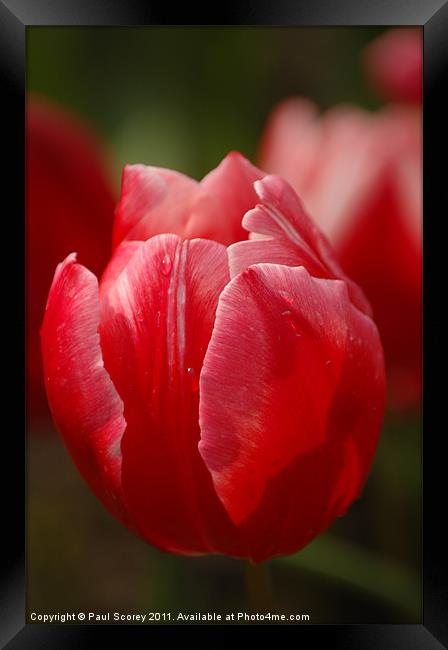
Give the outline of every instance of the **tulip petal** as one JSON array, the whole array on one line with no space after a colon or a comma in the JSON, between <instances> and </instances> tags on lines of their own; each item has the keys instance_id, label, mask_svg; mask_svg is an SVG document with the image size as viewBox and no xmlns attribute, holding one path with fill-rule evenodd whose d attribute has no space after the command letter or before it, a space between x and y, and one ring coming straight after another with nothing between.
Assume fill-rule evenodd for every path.
<instances>
[{"instance_id":1,"label":"tulip petal","mask_svg":"<svg viewBox=\"0 0 448 650\"><path fill-rule=\"evenodd\" d=\"M40 419L50 418L43 380L41 346L39 334L48 294L57 264L73 250L77 251L80 262L97 274L103 270L108 260L116 198L108 173L108 160L102 146L90 129L71 113L32 93L27 95L26 118L26 268L27 392L27 415L31 424Z\"/></svg>"},{"instance_id":2,"label":"tulip petal","mask_svg":"<svg viewBox=\"0 0 448 650\"><path fill-rule=\"evenodd\" d=\"M142 244L142 241L124 241L116 248L110 261L101 277L99 287L100 295L104 294L115 282L130 260Z\"/></svg>"},{"instance_id":3,"label":"tulip petal","mask_svg":"<svg viewBox=\"0 0 448 650\"><path fill-rule=\"evenodd\" d=\"M286 181L277 176L271 175L255 183L255 188L261 203L244 215L243 226L252 233L263 235L262 239L252 239L236 243L229 247L229 263L231 276L233 277L251 265L265 262L283 264L289 266L305 266L314 277L340 279L346 280L352 302L369 316L372 310L360 288L346 277L335 258L329 243L305 212L302 204L299 198Z\"/></svg>"},{"instance_id":4,"label":"tulip petal","mask_svg":"<svg viewBox=\"0 0 448 650\"><path fill-rule=\"evenodd\" d=\"M257 201L252 182L263 175L238 153L230 153L220 165L203 179L200 183L182 174L167 169L141 165L127 165L123 171L121 196L116 211L116 218L114 226L114 247L126 240L146 240L158 234L169 233L176 234L185 239L207 238L227 245L242 238L247 239L247 232L241 227L241 221L244 214Z\"/></svg>"},{"instance_id":5,"label":"tulip petal","mask_svg":"<svg viewBox=\"0 0 448 650\"><path fill-rule=\"evenodd\" d=\"M115 218L113 239L114 247L124 240L145 240L157 234L170 232L182 235L189 216L189 205L198 190L198 183L192 179L180 173L162 168L137 164L126 166L123 171L121 196L115 212Z\"/></svg>"},{"instance_id":6,"label":"tulip petal","mask_svg":"<svg viewBox=\"0 0 448 650\"><path fill-rule=\"evenodd\" d=\"M142 536L157 547L175 552L193 554L220 550L220 545L229 553L237 553L238 536L214 489L211 477L198 452L197 446L200 438L198 421L199 377L205 352L211 335L218 296L229 279L226 248L216 242L201 240L182 241L175 235L166 234L154 237L143 243L102 299L100 335L106 366L123 401L127 427L123 440L123 465L122 478L127 507Z\"/></svg>"},{"instance_id":7,"label":"tulip petal","mask_svg":"<svg viewBox=\"0 0 448 650\"><path fill-rule=\"evenodd\" d=\"M256 511L241 524L240 529L246 540L249 555L254 562L260 562L274 556L293 554L300 550L331 525L335 518L344 514L348 506L359 493L360 479L359 455L351 437L342 441L336 440L330 441L296 458L279 474L269 479L264 495Z\"/></svg>"},{"instance_id":8,"label":"tulip petal","mask_svg":"<svg viewBox=\"0 0 448 650\"><path fill-rule=\"evenodd\" d=\"M201 438L199 450L212 476L216 490L232 520L250 531L262 525L263 516L267 517L271 532L277 530L275 521L283 530L282 515L303 535L294 542L301 545L304 532L294 517L293 503L299 499L309 504L313 502L312 488L319 496L320 508L327 508L330 500L334 501L326 516L335 516L334 508L344 508L357 492L370 464L377 439L384 395L384 380L381 348L376 328L372 321L352 305L344 281L312 278L306 269L260 263L246 270L231 281L220 296L213 334L205 357L200 383L200 416ZM343 453L349 439L353 441L357 456L356 480L325 480L319 488L320 474L300 477L288 470L296 463L304 473L309 472L305 458L319 458L322 468L328 465L325 448L335 457ZM253 538L253 554L261 556L264 552ZM289 492L285 492L281 476L286 480ZM267 512L259 505L264 502L268 503ZM305 484L309 493L299 494ZM310 462L308 467L316 469L316 463ZM258 522L254 528L250 522L252 518ZM334 496L335 489L342 493Z\"/></svg>"},{"instance_id":9,"label":"tulip petal","mask_svg":"<svg viewBox=\"0 0 448 650\"><path fill-rule=\"evenodd\" d=\"M41 335L47 394L55 422L80 472L101 501L121 520L127 521L122 495L121 482L121 461L120 440L126 425L123 415L123 405L104 367L98 334L99 312L98 284L95 276L83 266L76 263L76 257L73 253L57 268L47 303Z\"/></svg>"},{"instance_id":10,"label":"tulip petal","mask_svg":"<svg viewBox=\"0 0 448 650\"><path fill-rule=\"evenodd\" d=\"M227 245L247 238L247 232L243 229L241 222L244 214L257 203L257 197L253 185L255 181L263 177L264 173L255 167L238 152L232 151L223 160L218 167L205 176L200 183L202 189L218 201L220 208L219 219L222 235L218 240ZM206 236L195 229L195 236Z\"/></svg>"}]
</instances>

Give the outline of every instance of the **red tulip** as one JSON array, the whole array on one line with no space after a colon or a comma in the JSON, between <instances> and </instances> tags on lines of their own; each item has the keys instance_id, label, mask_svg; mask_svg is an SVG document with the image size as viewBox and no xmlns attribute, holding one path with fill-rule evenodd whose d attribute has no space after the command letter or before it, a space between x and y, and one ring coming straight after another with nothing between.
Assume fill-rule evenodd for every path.
<instances>
[{"instance_id":1,"label":"red tulip","mask_svg":"<svg viewBox=\"0 0 448 650\"><path fill-rule=\"evenodd\" d=\"M388 31L377 38L365 49L365 62L367 73L372 83L386 99L420 103L422 94L422 64L423 60L422 45L422 33L420 29L403 28Z\"/></svg>"},{"instance_id":2,"label":"red tulip","mask_svg":"<svg viewBox=\"0 0 448 650\"><path fill-rule=\"evenodd\" d=\"M303 199L306 207L332 243L343 268L363 289L372 305L374 317L381 334L389 377L390 403L398 409L419 404L421 385L421 219L421 144L420 115L417 109L402 107L388 107L376 113L368 113L359 109L344 107L333 109L320 117L315 107L307 100L291 99L280 104L273 112L268 122L260 153L261 164L267 171L278 173L290 183Z\"/></svg>"},{"instance_id":3,"label":"red tulip","mask_svg":"<svg viewBox=\"0 0 448 650\"><path fill-rule=\"evenodd\" d=\"M115 252L101 282L71 255L58 266L48 300L42 331L42 343L47 391L55 421L82 475L111 512L150 543L163 550L187 555L220 553L259 560L296 551L320 533L357 498L366 479L376 447L383 411L384 376L381 344L366 301L360 289L342 273L326 241L303 210L299 199L283 179L263 174L237 154L231 154L199 184L175 171L133 165L125 169L115 228ZM251 237L239 242L243 226Z\"/></svg>"},{"instance_id":4,"label":"red tulip","mask_svg":"<svg viewBox=\"0 0 448 650\"><path fill-rule=\"evenodd\" d=\"M81 260L97 273L102 271L109 257L114 204L114 197L104 167L99 145L86 127L73 117L46 101L29 96L27 107L26 140L26 192L27 252L27 364L28 368L27 397L29 415L32 419L47 416L48 409L43 380L39 334L47 297L56 264L74 248L78 251Z\"/></svg>"}]
</instances>

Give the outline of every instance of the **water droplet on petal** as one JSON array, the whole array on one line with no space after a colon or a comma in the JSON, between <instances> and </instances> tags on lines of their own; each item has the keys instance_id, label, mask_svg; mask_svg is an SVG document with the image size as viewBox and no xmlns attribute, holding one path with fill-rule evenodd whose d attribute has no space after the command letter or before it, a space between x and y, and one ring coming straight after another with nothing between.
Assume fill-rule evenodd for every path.
<instances>
[{"instance_id":1,"label":"water droplet on petal","mask_svg":"<svg viewBox=\"0 0 448 650\"><path fill-rule=\"evenodd\" d=\"M199 384L196 372L194 368L188 366L187 371L188 376L189 374L191 385L191 389L192 387L193 392L197 392L199 388Z\"/></svg>"},{"instance_id":2,"label":"water droplet on petal","mask_svg":"<svg viewBox=\"0 0 448 650\"><path fill-rule=\"evenodd\" d=\"M284 318L293 332L294 332L295 336L300 336L297 326L294 320L294 316L292 311L290 310L284 310L281 314L282 318Z\"/></svg>"},{"instance_id":3,"label":"water droplet on petal","mask_svg":"<svg viewBox=\"0 0 448 650\"><path fill-rule=\"evenodd\" d=\"M163 258L161 263L162 267L161 269L163 274L166 275L170 274L172 267L172 263L171 259L169 255L165 255Z\"/></svg>"},{"instance_id":4,"label":"water droplet on petal","mask_svg":"<svg viewBox=\"0 0 448 650\"><path fill-rule=\"evenodd\" d=\"M325 363L326 366L329 367L331 366L333 362L331 361L333 360L327 360Z\"/></svg>"},{"instance_id":5,"label":"water droplet on petal","mask_svg":"<svg viewBox=\"0 0 448 650\"><path fill-rule=\"evenodd\" d=\"M280 293L281 297L289 304L291 304L293 303L293 299L291 295L286 291L281 290Z\"/></svg>"}]
</instances>

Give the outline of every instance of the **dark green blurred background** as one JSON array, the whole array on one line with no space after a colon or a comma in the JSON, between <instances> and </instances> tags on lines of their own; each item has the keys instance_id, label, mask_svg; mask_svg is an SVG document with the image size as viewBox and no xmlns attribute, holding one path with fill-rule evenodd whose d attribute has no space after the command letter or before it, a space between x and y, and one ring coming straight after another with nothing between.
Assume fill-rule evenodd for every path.
<instances>
[{"instance_id":1,"label":"dark green blurred background","mask_svg":"<svg viewBox=\"0 0 448 650\"><path fill-rule=\"evenodd\" d=\"M369 28L32 28L28 28L27 89L52 99L81 116L104 138L112 160L111 173L118 191L122 165L137 162L174 168L199 179L215 166L229 150L237 149L255 162L258 143L267 116L276 102L290 95L308 95L323 109L339 103L354 103L372 110L381 105L364 81L360 56L363 46L382 30ZM83 483L56 433L49 424L28 433L28 611L211 611L224 612L248 609L243 563L222 557L182 558L158 552L131 535L101 507ZM327 532L298 555L269 562L274 593L272 611L308 613L313 623L392 622L417 622L421 621L420 581L420 414L387 415L374 467L362 498Z\"/></svg>"}]
</instances>

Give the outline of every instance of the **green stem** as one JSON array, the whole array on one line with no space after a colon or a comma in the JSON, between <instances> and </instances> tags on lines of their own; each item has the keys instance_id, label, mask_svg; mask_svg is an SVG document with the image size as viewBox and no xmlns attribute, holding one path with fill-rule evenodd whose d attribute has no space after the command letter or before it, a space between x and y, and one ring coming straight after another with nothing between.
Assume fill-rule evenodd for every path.
<instances>
[{"instance_id":1,"label":"green stem","mask_svg":"<svg viewBox=\"0 0 448 650\"><path fill-rule=\"evenodd\" d=\"M248 561L244 561L244 573L246 590L247 606L249 611L262 613L272 611L274 602L273 594L272 581L269 564L266 562L258 564L254 564Z\"/></svg>"}]
</instances>

